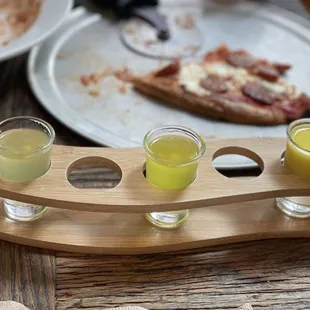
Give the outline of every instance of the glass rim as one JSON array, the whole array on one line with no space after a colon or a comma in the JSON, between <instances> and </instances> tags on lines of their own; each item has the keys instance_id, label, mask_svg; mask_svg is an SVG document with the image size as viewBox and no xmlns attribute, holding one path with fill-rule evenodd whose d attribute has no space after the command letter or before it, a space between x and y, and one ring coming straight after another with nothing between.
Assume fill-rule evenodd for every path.
<instances>
[{"instance_id":1,"label":"glass rim","mask_svg":"<svg viewBox=\"0 0 310 310\"><path fill-rule=\"evenodd\" d=\"M29 152L22 151L20 152L11 150L2 146L0 142L0 151L6 151L11 152L14 154L25 154L30 155L41 151L47 149L53 145L55 138L55 132L53 127L47 122L39 118L34 117L30 116L18 116L16 117L12 117L4 120L0 122L0 134L6 131L2 131L1 128L4 125L9 123L13 121L24 120L33 121L40 124L41 125L48 130L49 133L48 138L48 142L43 146L37 148Z\"/></svg>"},{"instance_id":2,"label":"glass rim","mask_svg":"<svg viewBox=\"0 0 310 310\"><path fill-rule=\"evenodd\" d=\"M182 166L187 165L198 160L198 159L202 157L205 152L206 148L205 142L204 140L198 133L191 129L187 127L174 125L168 125L170 126L166 126L158 127L149 131L145 136L143 141L143 145L146 152L153 160L161 161L160 162L175 166ZM164 130L174 130L185 133L189 136L192 136L192 139L198 141L195 141L199 147L199 150L197 154L189 159L185 161L181 162L177 164L173 162L155 154L149 147L149 139L154 133L162 131L166 131Z\"/></svg>"},{"instance_id":3,"label":"glass rim","mask_svg":"<svg viewBox=\"0 0 310 310\"><path fill-rule=\"evenodd\" d=\"M291 131L295 128L299 126L305 124L309 124L310 126L310 118L303 118L294 121L289 124L286 131L287 135L288 138L291 143L296 147L301 150L305 152L310 153L310 150L306 149L301 146L292 138Z\"/></svg>"}]
</instances>

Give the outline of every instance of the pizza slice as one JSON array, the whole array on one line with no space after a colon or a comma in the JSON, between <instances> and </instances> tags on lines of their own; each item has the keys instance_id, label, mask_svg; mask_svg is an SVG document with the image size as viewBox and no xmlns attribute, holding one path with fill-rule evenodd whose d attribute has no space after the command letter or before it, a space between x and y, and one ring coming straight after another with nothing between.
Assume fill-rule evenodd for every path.
<instances>
[{"instance_id":1,"label":"pizza slice","mask_svg":"<svg viewBox=\"0 0 310 310\"><path fill-rule=\"evenodd\" d=\"M283 124L302 117L310 106L310 98L300 91L293 85L280 78L292 67L287 64L275 63L255 57L245 50L232 50L226 45L221 45L217 48L207 53L200 62L182 63L178 60L145 76L135 78L133 83L136 90L146 95L160 100L164 103L174 105L193 113L208 117L242 124L273 125Z\"/></svg>"}]
</instances>

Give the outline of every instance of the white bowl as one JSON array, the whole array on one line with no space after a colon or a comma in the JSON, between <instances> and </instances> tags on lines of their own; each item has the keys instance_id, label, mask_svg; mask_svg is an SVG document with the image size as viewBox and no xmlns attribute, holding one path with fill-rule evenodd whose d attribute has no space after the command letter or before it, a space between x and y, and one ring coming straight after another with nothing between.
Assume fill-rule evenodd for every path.
<instances>
[{"instance_id":1,"label":"white bowl","mask_svg":"<svg viewBox=\"0 0 310 310\"><path fill-rule=\"evenodd\" d=\"M0 61L6 60L21 54L27 51L45 39L56 30L65 19L71 10L73 6L73 0L44 0L41 7L40 12L37 18L30 28L24 33L20 36L13 40L7 45L0 47Z\"/></svg>"}]
</instances>

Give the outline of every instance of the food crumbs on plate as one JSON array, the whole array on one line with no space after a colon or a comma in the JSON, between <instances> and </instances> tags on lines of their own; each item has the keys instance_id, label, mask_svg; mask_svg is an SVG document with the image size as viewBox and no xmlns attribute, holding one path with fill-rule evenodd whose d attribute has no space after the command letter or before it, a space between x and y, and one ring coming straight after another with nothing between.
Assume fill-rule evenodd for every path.
<instances>
[{"instance_id":1,"label":"food crumbs on plate","mask_svg":"<svg viewBox=\"0 0 310 310\"><path fill-rule=\"evenodd\" d=\"M65 55L58 53L56 57L56 59L61 60L65 58Z\"/></svg>"},{"instance_id":2,"label":"food crumbs on plate","mask_svg":"<svg viewBox=\"0 0 310 310\"><path fill-rule=\"evenodd\" d=\"M121 94L125 94L127 90L125 85L124 84L119 87L119 91Z\"/></svg>"},{"instance_id":3,"label":"food crumbs on plate","mask_svg":"<svg viewBox=\"0 0 310 310\"><path fill-rule=\"evenodd\" d=\"M134 79L135 78L131 71L126 67L125 67L122 69L114 71L114 76L118 79L124 82L132 82Z\"/></svg>"},{"instance_id":4,"label":"food crumbs on plate","mask_svg":"<svg viewBox=\"0 0 310 310\"><path fill-rule=\"evenodd\" d=\"M81 84L86 87L90 85L91 84L97 84L100 80L106 76L111 72L110 68L107 68L102 71L97 73L93 73L89 74L81 75L79 79Z\"/></svg>"},{"instance_id":5,"label":"food crumbs on plate","mask_svg":"<svg viewBox=\"0 0 310 310\"><path fill-rule=\"evenodd\" d=\"M11 7L9 12L5 19L6 22L8 26L9 26L14 38L15 38L19 36L25 32L30 28L37 18L39 14L41 5L43 1L39 0L41 1L28 1L26 8L20 8L22 7L15 8ZM34 5L35 3L33 2L38 2Z\"/></svg>"},{"instance_id":6,"label":"food crumbs on plate","mask_svg":"<svg viewBox=\"0 0 310 310\"><path fill-rule=\"evenodd\" d=\"M34 23L39 15L41 7L43 0L14 1L2 0L1 2L0 0L1 16L0 46L4 46L9 44L13 40L20 36L30 29L30 28Z\"/></svg>"},{"instance_id":7,"label":"food crumbs on plate","mask_svg":"<svg viewBox=\"0 0 310 310\"><path fill-rule=\"evenodd\" d=\"M88 93L90 96L95 97L99 97L100 96L100 92L97 90L89 90Z\"/></svg>"},{"instance_id":8,"label":"food crumbs on plate","mask_svg":"<svg viewBox=\"0 0 310 310\"><path fill-rule=\"evenodd\" d=\"M84 86L88 86L89 82L89 80L87 76L85 75L81 75L80 78L80 83Z\"/></svg>"}]
</instances>

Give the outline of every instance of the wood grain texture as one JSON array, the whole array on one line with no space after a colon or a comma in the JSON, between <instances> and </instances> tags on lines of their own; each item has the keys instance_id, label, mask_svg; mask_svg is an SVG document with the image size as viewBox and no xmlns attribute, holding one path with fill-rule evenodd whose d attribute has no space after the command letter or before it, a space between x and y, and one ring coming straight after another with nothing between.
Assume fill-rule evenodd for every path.
<instances>
[{"instance_id":1,"label":"wood grain texture","mask_svg":"<svg viewBox=\"0 0 310 310\"><path fill-rule=\"evenodd\" d=\"M26 247L1 241L0 242L0 300L4 301L9 300L20 302L31 309L54 310L54 304L55 288L54 284L55 280L55 260L54 253L46 250Z\"/></svg>"},{"instance_id":2,"label":"wood grain texture","mask_svg":"<svg viewBox=\"0 0 310 310\"><path fill-rule=\"evenodd\" d=\"M217 205L279 197L306 196L310 195L310 182L301 178L285 169L280 162L281 155L285 149L285 139L279 138L250 138L244 139L208 140L208 152L201 158L198 175L194 182L184 190L163 190L151 185L144 177L142 172L145 159L145 153L143 148L85 148L54 145L53 150L51 167L47 174L31 182L19 183L0 180L0 195L6 198L59 208L83 211L137 213L155 211L165 211L198 208ZM111 168L118 172L123 177L117 187L107 190L77 189L70 185L67 179L67 172L77 164L102 164ZM239 154L248 157L257 162L264 171L260 176L250 181L239 179L229 179L218 173L212 166L212 159L225 154Z\"/></svg>"},{"instance_id":3,"label":"wood grain texture","mask_svg":"<svg viewBox=\"0 0 310 310\"><path fill-rule=\"evenodd\" d=\"M247 304L244 305L238 308L238 310L253 310L252 306L251 305L247 303Z\"/></svg>"},{"instance_id":4,"label":"wood grain texture","mask_svg":"<svg viewBox=\"0 0 310 310\"><path fill-rule=\"evenodd\" d=\"M5 302L0 302L0 310L30 310L30 309L19 303L12 301L7 301ZM147 309L140 307L122 307L120 308L116 308L104 309L107 310L147 310ZM252 308L246 305L239 307L238 310L252 310Z\"/></svg>"},{"instance_id":5,"label":"wood grain texture","mask_svg":"<svg viewBox=\"0 0 310 310\"><path fill-rule=\"evenodd\" d=\"M198 309L221 310L236 309L243 304L248 303L252 304L254 310L305 310L310 308L310 284L309 280L310 272L310 240L281 240L230 245L180 253L120 257L114 256L97 256L77 254L58 253L56 258L57 274L57 310L72 309L98 309L110 307L133 305L140 306L150 309Z\"/></svg>"},{"instance_id":6,"label":"wood grain texture","mask_svg":"<svg viewBox=\"0 0 310 310\"><path fill-rule=\"evenodd\" d=\"M130 307L122 307L116 308L104 309L107 310L149 310L141 307L132 306L134 307L132 307L128 306Z\"/></svg>"},{"instance_id":7,"label":"wood grain texture","mask_svg":"<svg viewBox=\"0 0 310 310\"><path fill-rule=\"evenodd\" d=\"M151 305L151 309L235 309L240 305L248 301L254 305L254 310L300 310L310 309L309 292L309 260L309 240L277 240L216 247L208 250L190 251L178 255L174 254L130 257L111 256L107 257L78 255L59 252L57 260L57 285L58 309L78 309L99 310L105 305L115 306L133 304ZM56 144L84 146L93 146L94 144L75 134L52 117L42 109L31 92L27 83L25 67L26 55L0 64L0 120L16 115L29 115L39 117L51 123L57 134ZM21 295L28 295L27 282L13 281L3 277L4 271L11 279L15 277L16 269L26 266L20 254L44 256L47 251L1 242L0 253L0 299L15 298L16 300L29 299ZM295 10L297 0L273 0L267 1ZM32 260L32 270L40 270L40 260ZM77 180L82 187L85 179L90 179L90 175L85 175ZM16 261L8 261L8 253L16 253ZM32 306L30 310L41 310L50 309L38 306ZM36 286L40 286L40 281L36 280Z\"/></svg>"},{"instance_id":8,"label":"wood grain texture","mask_svg":"<svg viewBox=\"0 0 310 310\"><path fill-rule=\"evenodd\" d=\"M12 301L6 301L4 302L0 302L0 310L30 310L30 309L19 303Z\"/></svg>"},{"instance_id":9,"label":"wood grain texture","mask_svg":"<svg viewBox=\"0 0 310 310\"><path fill-rule=\"evenodd\" d=\"M98 254L139 254L178 251L215 245L273 238L310 237L310 220L294 220L287 217L276 208L274 199L254 202L197 209L191 211L189 218L183 226L176 230L164 230L153 227L145 220L142 214L116 214L70 211L58 209L50 209L40 220L30 223L16 223L8 222L4 216L3 212L0 208L0 238L22 244L52 249L72 252Z\"/></svg>"}]
</instances>

